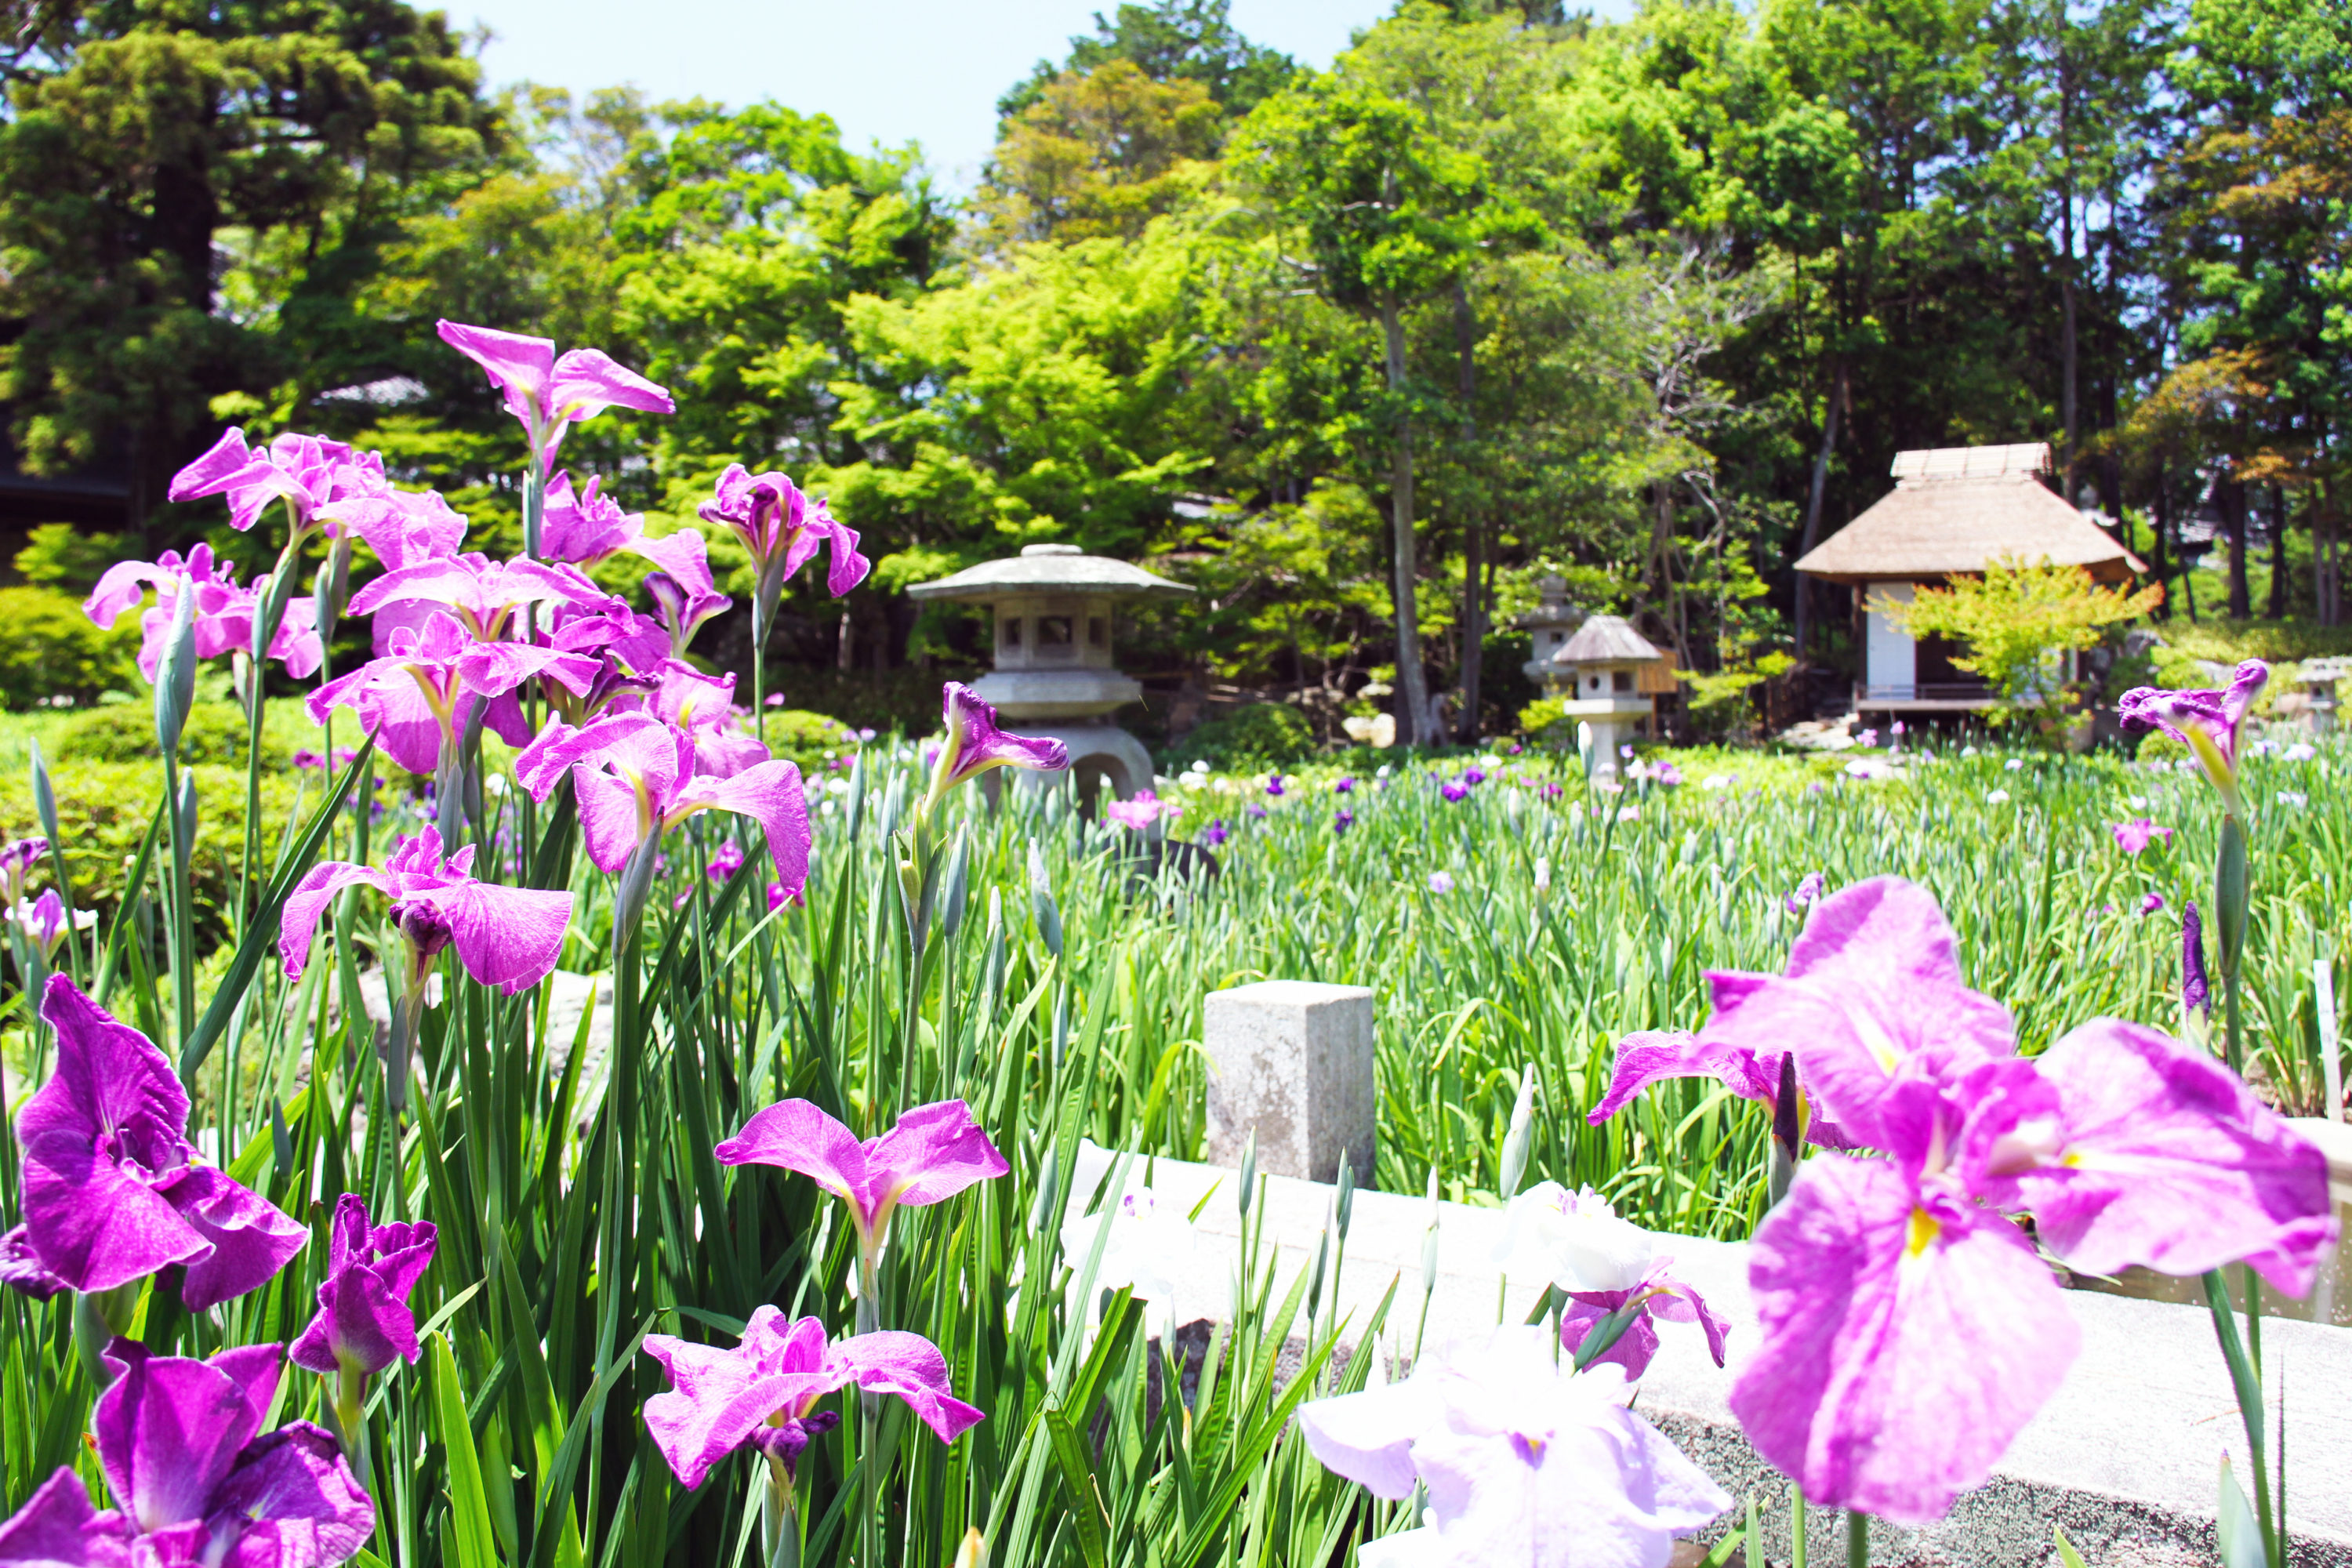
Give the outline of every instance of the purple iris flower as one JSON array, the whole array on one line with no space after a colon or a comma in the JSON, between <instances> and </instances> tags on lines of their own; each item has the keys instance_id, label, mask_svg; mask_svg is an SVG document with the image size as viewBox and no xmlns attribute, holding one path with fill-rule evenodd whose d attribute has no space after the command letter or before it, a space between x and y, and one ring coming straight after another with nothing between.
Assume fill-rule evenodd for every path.
<instances>
[{"instance_id":1,"label":"purple iris flower","mask_svg":"<svg viewBox=\"0 0 2352 1568\"><path fill-rule=\"evenodd\" d=\"M1310 1450L1325 1467L1392 1501L1426 1488L1429 1523L1391 1542L1391 1560L1453 1565L1510 1563L1542 1568L1665 1568L1677 1535L1696 1530L1730 1507L1734 1500L1624 1403L1627 1391L1622 1370L1611 1365L1574 1373L1559 1361L1541 1326L1507 1325L1425 1355L1403 1383L1305 1404L1297 1417Z\"/></svg>"},{"instance_id":2,"label":"purple iris flower","mask_svg":"<svg viewBox=\"0 0 2352 1568\"><path fill-rule=\"evenodd\" d=\"M1070 762L1066 744L1057 739L1020 736L1000 729L996 710L961 682L947 682L942 689L944 741L939 750L929 799L935 803L950 788L992 768L1008 765L1049 773L1066 769Z\"/></svg>"},{"instance_id":3,"label":"purple iris flower","mask_svg":"<svg viewBox=\"0 0 2352 1568\"><path fill-rule=\"evenodd\" d=\"M769 749L759 740L740 731L732 698L736 679L732 671L722 677L706 677L690 666L671 658L657 667L657 685L642 699L642 710L694 737L696 773L714 778L730 779L771 759Z\"/></svg>"},{"instance_id":4,"label":"purple iris flower","mask_svg":"<svg viewBox=\"0 0 2352 1568\"><path fill-rule=\"evenodd\" d=\"M2172 828L2156 824L2149 818L2142 817L2128 822L2114 825L2111 830L2116 844L2126 854L2136 856L2143 852L2155 838L2160 837L2168 845L2174 835Z\"/></svg>"},{"instance_id":5,"label":"purple iris flower","mask_svg":"<svg viewBox=\"0 0 2352 1568\"><path fill-rule=\"evenodd\" d=\"M392 490L378 453L355 453L350 446L314 436L280 435L265 448L249 447L241 428L230 427L205 454L176 473L166 492L170 501L180 502L215 494L227 496L233 528L247 531L273 500L286 500L294 507L298 534L337 510L337 504L382 497Z\"/></svg>"},{"instance_id":6,"label":"purple iris flower","mask_svg":"<svg viewBox=\"0 0 2352 1568\"><path fill-rule=\"evenodd\" d=\"M2323 1159L2216 1062L2154 1031L2106 1019L2077 1028L2032 1062L2017 1058L2006 1012L1959 984L1950 931L1926 893L1896 879L1873 879L1824 900L1781 976L1711 975L1717 1012L1699 1038L1759 1058L1767 1048L1793 1050L1827 1117L1887 1158L1804 1161L1790 1195L1757 1232L1749 1270L1764 1340L1732 1391L1731 1405L1759 1452L1821 1501L1910 1522L1938 1518L1958 1492L1978 1485L2062 1379L2078 1343L2057 1284L2008 1213L2032 1212L2043 1246L2074 1268L2105 1274L2134 1264L2192 1274L2242 1258L2290 1294L2307 1289L2334 1232Z\"/></svg>"},{"instance_id":7,"label":"purple iris flower","mask_svg":"<svg viewBox=\"0 0 2352 1568\"><path fill-rule=\"evenodd\" d=\"M546 486L540 552L551 561L586 566L636 545L643 532L643 515L625 512L618 504L600 493L601 476L591 476L584 489L575 492L567 472L557 472Z\"/></svg>"},{"instance_id":8,"label":"purple iris flower","mask_svg":"<svg viewBox=\"0 0 2352 1568\"><path fill-rule=\"evenodd\" d=\"M591 860L607 873L622 871L640 850L656 845L666 831L700 811L716 810L749 816L761 825L779 879L794 892L805 882L811 837L798 767L789 761L765 761L724 779L697 772L695 735L645 713L609 714L581 729L552 723L516 757L515 777L542 803L568 773L574 784L583 839Z\"/></svg>"},{"instance_id":9,"label":"purple iris flower","mask_svg":"<svg viewBox=\"0 0 2352 1568\"><path fill-rule=\"evenodd\" d=\"M185 1267L181 1300L190 1311L200 1311L265 1285L305 1243L306 1228L214 1166L199 1163L185 1133L190 1100L166 1057L150 1039L105 1013L65 975L53 974L46 987L40 1016L57 1031L58 1071L26 1103L16 1121L23 1152L23 1223L3 1247L21 1277L26 1250L53 1285L91 1294L113 1290L176 1263Z\"/></svg>"},{"instance_id":10,"label":"purple iris flower","mask_svg":"<svg viewBox=\"0 0 2352 1568\"><path fill-rule=\"evenodd\" d=\"M1344 795L1350 793L1355 787L1357 782L1353 776L1343 776L1335 782L1333 788L1335 793Z\"/></svg>"},{"instance_id":11,"label":"purple iris flower","mask_svg":"<svg viewBox=\"0 0 2352 1568\"><path fill-rule=\"evenodd\" d=\"M1202 843L1212 848L1222 847L1230 837L1230 828L1222 818L1213 820L1202 831L1201 837Z\"/></svg>"},{"instance_id":12,"label":"purple iris flower","mask_svg":"<svg viewBox=\"0 0 2352 1568\"><path fill-rule=\"evenodd\" d=\"M278 1345L227 1350L208 1361L150 1356L141 1345L118 1339L106 1353L122 1373L98 1399L93 1425L97 1455L117 1508L99 1513L72 1471L61 1468L0 1531L0 1563L39 1568L328 1568L356 1556L375 1528L373 1507L325 1429L302 1420L260 1433L283 1371Z\"/></svg>"},{"instance_id":13,"label":"purple iris flower","mask_svg":"<svg viewBox=\"0 0 2352 1568\"><path fill-rule=\"evenodd\" d=\"M1279 798L1285 795L1286 790L1284 779L1278 772L1269 775L1265 786L1265 793L1270 797Z\"/></svg>"},{"instance_id":14,"label":"purple iris flower","mask_svg":"<svg viewBox=\"0 0 2352 1568\"><path fill-rule=\"evenodd\" d=\"M2243 817L2237 779L2238 752L2243 717L2270 675L2268 665L2252 658L2239 665L2227 689L2173 690L2143 687L2126 692L2118 705L2118 718L2127 733L2157 728L2189 748L2222 795L2228 815Z\"/></svg>"},{"instance_id":15,"label":"purple iris flower","mask_svg":"<svg viewBox=\"0 0 2352 1568\"><path fill-rule=\"evenodd\" d=\"M1344 833L1354 826L1356 819L1352 812L1342 806L1335 815L1333 822L1334 832Z\"/></svg>"},{"instance_id":16,"label":"purple iris flower","mask_svg":"<svg viewBox=\"0 0 2352 1568\"><path fill-rule=\"evenodd\" d=\"M1442 895L1452 893L1455 885L1454 879L1447 871L1438 870L1430 873L1427 879L1427 885L1431 892Z\"/></svg>"},{"instance_id":17,"label":"purple iris flower","mask_svg":"<svg viewBox=\"0 0 2352 1568\"><path fill-rule=\"evenodd\" d=\"M411 946L413 976L420 983L442 948L455 946L460 964L478 981L511 995L538 985L556 963L573 903L570 892L505 887L478 881L469 873L476 847L468 844L444 859L439 832L430 825L402 841L383 868L328 861L313 867L289 897L284 907L278 947L288 978L299 978L307 963L317 925L334 899L345 887L373 886L390 900L389 919Z\"/></svg>"},{"instance_id":18,"label":"purple iris flower","mask_svg":"<svg viewBox=\"0 0 2352 1568\"><path fill-rule=\"evenodd\" d=\"M751 1315L736 1347L722 1349L664 1335L646 1335L643 1347L668 1372L673 1387L646 1400L644 1415L656 1444L687 1489L698 1489L714 1465L742 1447L754 1447L791 1476L804 1447L838 1423L838 1415L814 1408L825 1396L848 1386L899 1397L945 1443L984 1419L983 1412L953 1397L946 1359L932 1342L913 1333L886 1331L857 1335L829 1344L821 1321L813 1316L790 1322L774 1305L762 1305Z\"/></svg>"},{"instance_id":19,"label":"purple iris flower","mask_svg":"<svg viewBox=\"0 0 2352 1568\"><path fill-rule=\"evenodd\" d=\"M1796 887L1784 900L1784 907L1788 913L1794 915L1801 912L1822 895L1825 885L1824 874L1817 871L1805 875Z\"/></svg>"},{"instance_id":20,"label":"purple iris flower","mask_svg":"<svg viewBox=\"0 0 2352 1568\"><path fill-rule=\"evenodd\" d=\"M744 851L736 840L730 838L723 841L710 857L707 868L707 876L714 882L723 883L732 877L746 862Z\"/></svg>"},{"instance_id":21,"label":"purple iris flower","mask_svg":"<svg viewBox=\"0 0 2352 1568\"><path fill-rule=\"evenodd\" d=\"M2197 905L2192 900L2184 905L2182 926L2181 1003L2184 1013L2210 1013L2210 993L2204 960L2201 935L2201 918Z\"/></svg>"},{"instance_id":22,"label":"purple iris flower","mask_svg":"<svg viewBox=\"0 0 2352 1568\"><path fill-rule=\"evenodd\" d=\"M175 552L164 552L155 563L119 562L108 567L81 607L100 629L111 629L121 614L140 604L151 585L156 593L156 603L141 616L142 646L137 663L142 676L152 682L172 629L180 594L194 594L193 637L199 659L250 650L261 590L257 586L238 586L232 570L216 562L209 544L197 544L184 560ZM298 679L309 677L322 662L323 647L315 627L315 605L309 598L289 599L269 650Z\"/></svg>"},{"instance_id":23,"label":"purple iris flower","mask_svg":"<svg viewBox=\"0 0 2352 1568\"><path fill-rule=\"evenodd\" d=\"M2166 901L2160 894L2152 891L2144 895L2137 910L2143 917L2161 911L2166 906Z\"/></svg>"},{"instance_id":24,"label":"purple iris flower","mask_svg":"<svg viewBox=\"0 0 2352 1568\"><path fill-rule=\"evenodd\" d=\"M1470 792L1470 787L1467 783L1460 780L1448 780L1441 784L1441 794L1444 799L1450 803L1458 803L1466 798Z\"/></svg>"},{"instance_id":25,"label":"purple iris flower","mask_svg":"<svg viewBox=\"0 0 2352 1568\"><path fill-rule=\"evenodd\" d=\"M405 609L408 613L378 619L377 650L385 651L391 635L385 628L416 625L428 616L444 611L455 615L475 639L488 643L500 639L518 611L527 606L562 604L583 608L602 607L611 596L572 565L549 565L523 558L497 563L479 552L421 561L386 573L353 595L348 612L357 617Z\"/></svg>"},{"instance_id":26,"label":"purple iris flower","mask_svg":"<svg viewBox=\"0 0 2352 1568\"><path fill-rule=\"evenodd\" d=\"M887 1133L861 1142L848 1128L804 1099L779 1102L755 1114L739 1133L716 1144L715 1154L721 1164L761 1163L801 1173L847 1203L863 1247L877 1249L897 1207L935 1205L979 1182L1007 1174L1009 1166L961 1100L942 1101L908 1110Z\"/></svg>"},{"instance_id":27,"label":"purple iris flower","mask_svg":"<svg viewBox=\"0 0 2352 1568\"><path fill-rule=\"evenodd\" d=\"M600 667L584 657L524 644L476 642L449 615L436 613L418 629L401 627L394 633L387 654L320 687L306 700L312 721L322 723L336 706L350 705L388 757L411 773L431 776L452 756L477 703L488 702L485 725L512 745L526 746L533 738L513 691L534 674L551 677L576 693L584 693Z\"/></svg>"},{"instance_id":28,"label":"purple iris flower","mask_svg":"<svg viewBox=\"0 0 2352 1568\"><path fill-rule=\"evenodd\" d=\"M837 599L855 588L870 572L870 563L858 551L858 533L832 517L826 501L810 500L786 475L772 471L754 476L737 463L730 466L716 483L713 498L698 506L698 516L730 531L751 556L756 587L754 605L761 626L769 626L783 584L824 547L830 550L826 590Z\"/></svg>"},{"instance_id":29,"label":"purple iris flower","mask_svg":"<svg viewBox=\"0 0 2352 1568\"><path fill-rule=\"evenodd\" d=\"M1987 1056L2010 1054L2015 1048L2007 1010L1961 984L1954 939L1931 895L1902 879L1879 878L1853 885L1823 900L1793 946L1783 974L1706 971L1714 1012L1696 1035L1665 1031L1639 1032L1620 1041L1610 1091L1587 1117L1594 1125L1608 1119L1651 1082L1684 1077L1716 1077L1739 1097L1773 1106L1778 1101L1782 1057L1817 1024L1843 1031L1879 1029L1882 1054L1909 1050L1931 996L1948 1011L1937 1022L1948 1046ZM1810 1142L1834 1149L1875 1142L1875 1126L1854 1128L1822 1119L1832 1099L1817 1076L1822 1065L1797 1047L1805 1099L1798 1112Z\"/></svg>"},{"instance_id":30,"label":"purple iris flower","mask_svg":"<svg viewBox=\"0 0 2352 1568\"><path fill-rule=\"evenodd\" d=\"M0 844L0 888L10 906L22 900L26 878L32 868L47 856L51 847L49 840L40 837L30 837Z\"/></svg>"},{"instance_id":31,"label":"purple iris flower","mask_svg":"<svg viewBox=\"0 0 2352 1568\"><path fill-rule=\"evenodd\" d=\"M1486 780L1486 775L1483 770L1475 766L1465 770L1461 776L1464 784L1474 787L1484 784Z\"/></svg>"},{"instance_id":32,"label":"purple iris flower","mask_svg":"<svg viewBox=\"0 0 2352 1568\"><path fill-rule=\"evenodd\" d=\"M661 621L632 610L624 600L614 597L594 606L557 605L539 618L537 641L561 651L592 656L611 655L630 673L649 672L672 655L672 638Z\"/></svg>"},{"instance_id":33,"label":"purple iris flower","mask_svg":"<svg viewBox=\"0 0 2352 1568\"><path fill-rule=\"evenodd\" d=\"M572 349L557 357L553 341L442 320L436 323L440 338L480 366L501 393L508 410L523 425L533 457L542 472L551 468L555 453L569 426L615 406L666 415L675 412L675 403L667 390L623 366L599 349Z\"/></svg>"},{"instance_id":34,"label":"purple iris flower","mask_svg":"<svg viewBox=\"0 0 2352 1568\"><path fill-rule=\"evenodd\" d=\"M633 549L660 569L648 574L643 583L668 635L671 658L683 659L699 624L730 607L732 599L716 591L703 537L690 529L680 529L659 539L637 541Z\"/></svg>"},{"instance_id":35,"label":"purple iris flower","mask_svg":"<svg viewBox=\"0 0 2352 1568\"><path fill-rule=\"evenodd\" d=\"M416 492L390 489L383 494L340 503L334 508L339 533L358 538L368 545L387 571L398 570L457 554L468 525L467 519L451 508L437 491Z\"/></svg>"},{"instance_id":36,"label":"purple iris flower","mask_svg":"<svg viewBox=\"0 0 2352 1568\"><path fill-rule=\"evenodd\" d=\"M350 1373L364 1376L380 1373L400 1358L415 1363L421 1353L414 1316L406 1300L435 1254L438 1230L430 1221L374 1226L362 1199L347 1193L338 1199L330 1233L330 1270L317 1292L318 1311L288 1352L294 1364L330 1377Z\"/></svg>"}]
</instances>

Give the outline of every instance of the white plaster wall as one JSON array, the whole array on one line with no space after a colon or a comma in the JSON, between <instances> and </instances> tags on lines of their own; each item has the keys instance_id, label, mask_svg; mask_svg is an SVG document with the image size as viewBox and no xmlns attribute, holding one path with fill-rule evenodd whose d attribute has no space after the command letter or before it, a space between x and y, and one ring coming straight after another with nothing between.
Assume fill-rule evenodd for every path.
<instances>
[{"instance_id":1,"label":"white plaster wall","mask_svg":"<svg viewBox=\"0 0 2352 1568\"><path fill-rule=\"evenodd\" d=\"M1887 689L1903 688L1906 697L1916 685L1916 646L1912 638L1891 621L1881 607L1890 601L1906 605L1913 601L1915 585L1909 582L1872 584L1866 591L1865 648L1865 685L1874 692L1893 695Z\"/></svg>"}]
</instances>

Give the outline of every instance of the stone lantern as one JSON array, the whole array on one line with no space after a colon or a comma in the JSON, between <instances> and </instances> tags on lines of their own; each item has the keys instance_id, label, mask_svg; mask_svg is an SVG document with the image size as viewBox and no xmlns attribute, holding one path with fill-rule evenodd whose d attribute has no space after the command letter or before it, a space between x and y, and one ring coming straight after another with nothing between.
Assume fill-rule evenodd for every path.
<instances>
[{"instance_id":1,"label":"stone lantern","mask_svg":"<svg viewBox=\"0 0 2352 1568\"><path fill-rule=\"evenodd\" d=\"M1517 625L1531 634L1533 657L1523 668L1523 673L1541 683L1547 680L1550 673L1549 663L1586 619L1585 613L1569 601L1567 581L1557 575L1549 575L1538 581L1539 607L1517 617Z\"/></svg>"},{"instance_id":2,"label":"stone lantern","mask_svg":"<svg viewBox=\"0 0 2352 1568\"><path fill-rule=\"evenodd\" d=\"M1565 720L1591 725L1597 773L1615 770L1620 747L1632 738L1642 720L1653 714L1653 696L1660 689L1672 689L1671 663L1664 653L1640 636L1624 618L1612 616L1592 616L1548 658L1538 661L1549 695L1562 697Z\"/></svg>"},{"instance_id":3,"label":"stone lantern","mask_svg":"<svg viewBox=\"0 0 2352 1568\"><path fill-rule=\"evenodd\" d=\"M1151 784L1152 762L1142 743L1109 720L1115 710L1141 697L1140 683L1115 669L1112 658L1113 605L1119 599L1190 596L1194 590L1121 561L1085 554L1073 544L1040 543L1025 546L1018 558L989 562L907 590L915 600L975 603L988 606L992 623L994 668L973 684L975 691L1020 733L1057 738L1067 746L1082 795L1090 797L1106 783L1115 797L1128 797ZM1062 775L1022 773L1021 780L1056 784Z\"/></svg>"}]
</instances>

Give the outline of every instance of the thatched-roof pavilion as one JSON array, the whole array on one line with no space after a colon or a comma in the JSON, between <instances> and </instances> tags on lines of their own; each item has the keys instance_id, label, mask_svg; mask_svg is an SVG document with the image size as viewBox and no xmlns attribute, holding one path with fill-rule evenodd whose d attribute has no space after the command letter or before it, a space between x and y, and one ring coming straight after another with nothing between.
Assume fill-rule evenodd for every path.
<instances>
[{"instance_id":1,"label":"thatched-roof pavilion","mask_svg":"<svg viewBox=\"0 0 2352 1568\"><path fill-rule=\"evenodd\" d=\"M1866 668L1855 694L1856 707L1887 712L1981 710L1991 700L1983 681L1950 664L1954 649L1941 638L1913 639L1886 617L1881 605L1909 602L1918 586L1982 573L1996 561L2082 566L2101 583L2120 582L2147 570L2144 563L2041 482L2052 465L2046 443L1906 451L1892 465L1897 488L1795 563L1799 573L1853 587Z\"/></svg>"}]
</instances>

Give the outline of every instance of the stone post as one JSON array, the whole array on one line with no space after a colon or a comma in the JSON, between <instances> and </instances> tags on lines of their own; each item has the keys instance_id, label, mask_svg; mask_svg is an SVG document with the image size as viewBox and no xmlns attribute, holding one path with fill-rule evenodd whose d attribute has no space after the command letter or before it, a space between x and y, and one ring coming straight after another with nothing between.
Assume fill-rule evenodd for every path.
<instances>
[{"instance_id":1,"label":"stone post","mask_svg":"<svg viewBox=\"0 0 2352 1568\"><path fill-rule=\"evenodd\" d=\"M1254 1128L1260 1171L1323 1182L1335 1182L1343 1159L1353 1167L1359 1185L1369 1185L1373 1173L1375 1125L1373 993L1363 987L1291 981L1268 981L1212 993L1205 1001L1204 1041L1211 1066L1207 1097L1209 1162L1236 1167Z\"/></svg>"}]
</instances>

